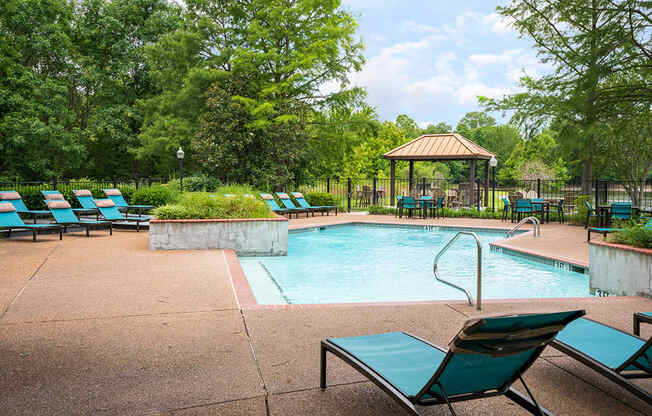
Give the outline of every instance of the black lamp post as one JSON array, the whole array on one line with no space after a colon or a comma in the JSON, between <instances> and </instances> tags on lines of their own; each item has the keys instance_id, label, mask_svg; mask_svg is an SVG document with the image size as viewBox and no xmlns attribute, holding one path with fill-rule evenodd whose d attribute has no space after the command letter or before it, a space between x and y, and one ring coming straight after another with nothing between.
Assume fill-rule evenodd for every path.
<instances>
[{"instance_id":1,"label":"black lamp post","mask_svg":"<svg viewBox=\"0 0 652 416\"><path fill-rule=\"evenodd\" d=\"M490 167L491 165L492 186L492 212L495 212L495 168L499 162L497 160L493 155L489 162Z\"/></svg>"},{"instance_id":2,"label":"black lamp post","mask_svg":"<svg viewBox=\"0 0 652 416\"><path fill-rule=\"evenodd\" d=\"M180 166L180 191L183 192L183 161L185 153L184 152L180 146L178 150L176 153Z\"/></svg>"}]
</instances>

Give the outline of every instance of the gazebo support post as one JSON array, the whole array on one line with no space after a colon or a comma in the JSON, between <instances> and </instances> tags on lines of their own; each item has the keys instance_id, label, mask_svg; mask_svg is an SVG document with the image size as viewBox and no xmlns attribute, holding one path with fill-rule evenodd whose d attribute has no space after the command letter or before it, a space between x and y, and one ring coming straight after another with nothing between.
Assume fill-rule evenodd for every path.
<instances>
[{"instance_id":1,"label":"gazebo support post","mask_svg":"<svg viewBox=\"0 0 652 416\"><path fill-rule=\"evenodd\" d=\"M484 205L486 209L490 205L488 204L489 200L489 160L485 160L485 167L484 172L485 170L484 177L485 175L484 194Z\"/></svg>"},{"instance_id":2,"label":"gazebo support post","mask_svg":"<svg viewBox=\"0 0 652 416\"><path fill-rule=\"evenodd\" d=\"M412 196L414 177L414 162L415 161L411 160L409 162L409 192Z\"/></svg>"},{"instance_id":3,"label":"gazebo support post","mask_svg":"<svg viewBox=\"0 0 652 416\"><path fill-rule=\"evenodd\" d=\"M470 162L469 188L469 194L468 201L470 206L473 207L475 201L474 201L476 197L475 192L475 173L476 163L475 159L471 159Z\"/></svg>"},{"instance_id":4,"label":"gazebo support post","mask_svg":"<svg viewBox=\"0 0 652 416\"><path fill-rule=\"evenodd\" d=\"M395 205L395 180L396 162L393 158L390 161L390 205L393 206Z\"/></svg>"}]
</instances>

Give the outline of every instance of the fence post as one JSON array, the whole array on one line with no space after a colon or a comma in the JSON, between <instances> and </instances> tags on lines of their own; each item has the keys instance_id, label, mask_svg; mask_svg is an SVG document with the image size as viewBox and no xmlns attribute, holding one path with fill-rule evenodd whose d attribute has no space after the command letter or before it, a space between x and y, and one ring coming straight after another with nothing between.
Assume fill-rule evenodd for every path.
<instances>
[{"instance_id":1,"label":"fence post","mask_svg":"<svg viewBox=\"0 0 652 416\"><path fill-rule=\"evenodd\" d=\"M426 178L424 178L426 177L422 178L422 196L425 196L426 194Z\"/></svg>"},{"instance_id":2,"label":"fence post","mask_svg":"<svg viewBox=\"0 0 652 416\"><path fill-rule=\"evenodd\" d=\"M352 186L351 177L347 178L347 211L350 212L351 212L351 202Z\"/></svg>"},{"instance_id":3,"label":"fence post","mask_svg":"<svg viewBox=\"0 0 652 416\"><path fill-rule=\"evenodd\" d=\"M149 186L151 187L152 185L152 179L150 176L148 179Z\"/></svg>"},{"instance_id":4,"label":"fence post","mask_svg":"<svg viewBox=\"0 0 652 416\"><path fill-rule=\"evenodd\" d=\"M476 208L479 212L480 208L481 190L480 188L481 184L482 183L477 183L477 193L476 204Z\"/></svg>"},{"instance_id":5,"label":"fence post","mask_svg":"<svg viewBox=\"0 0 652 416\"><path fill-rule=\"evenodd\" d=\"M139 189L139 179L137 175L134 178L136 191L137 190Z\"/></svg>"},{"instance_id":6,"label":"fence post","mask_svg":"<svg viewBox=\"0 0 652 416\"><path fill-rule=\"evenodd\" d=\"M595 179L595 204L596 210L599 205L599 179Z\"/></svg>"},{"instance_id":7,"label":"fence post","mask_svg":"<svg viewBox=\"0 0 652 416\"><path fill-rule=\"evenodd\" d=\"M537 198L541 198L541 179L539 178L537 178Z\"/></svg>"},{"instance_id":8,"label":"fence post","mask_svg":"<svg viewBox=\"0 0 652 416\"><path fill-rule=\"evenodd\" d=\"M327 177L327 193L330 193L330 177Z\"/></svg>"},{"instance_id":9,"label":"fence post","mask_svg":"<svg viewBox=\"0 0 652 416\"><path fill-rule=\"evenodd\" d=\"M57 190L57 179L56 174L53 178L53 189L56 190Z\"/></svg>"},{"instance_id":10,"label":"fence post","mask_svg":"<svg viewBox=\"0 0 652 416\"><path fill-rule=\"evenodd\" d=\"M113 179L113 187L115 188L119 187L117 185L117 179L115 176Z\"/></svg>"},{"instance_id":11,"label":"fence post","mask_svg":"<svg viewBox=\"0 0 652 416\"><path fill-rule=\"evenodd\" d=\"M373 204L375 206L377 203L377 179L375 176L373 179L372 202L372 206Z\"/></svg>"}]
</instances>

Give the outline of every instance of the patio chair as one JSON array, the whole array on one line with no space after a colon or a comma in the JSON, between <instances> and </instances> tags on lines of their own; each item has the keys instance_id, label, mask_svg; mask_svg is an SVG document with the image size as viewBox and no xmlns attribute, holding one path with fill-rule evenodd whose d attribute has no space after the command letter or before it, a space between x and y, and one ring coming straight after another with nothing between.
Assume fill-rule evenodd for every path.
<instances>
[{"instance_id":1,"label":"patio chair","mask_svg":"<svg viewBox=\"0 0 652 416\"><path fill-rule=\"evenodd\" d=\"M282 208L278 205L274 199L273 195L268 193L260 193L259 195L264 202L270 207L272 211L278 214L284 215L288 214L288 218L292 213L296 213L298 219L298 214L292 210L286 208Z\"/></svg>"},{"instance_id":2,"label":"patio chair","mask_svg":"<svg viewBox=\"0 0 652 416\"><path fill-rule=\"evenodd\" d=\"M18 214L29 216L33 219L35 225L37 217L48 217L51 215L49 210L32 210L28 209L19 193L13 190L9 190L7 191L0 191L0 203L11 203L15 207Z\"/></svg>"},{"instance_id":3,"label":"patio chair","mask_svg":"<svg viewBox=\"0 0 652 416\"><path fill-rule=\"evenodd\" d=\"M585 229L587 229L589 224L589 221L591 217L596 217L596 214L595 209L594 209L589 201L585 201L585 204L587 208L587 215L585 223Z\"/></svg>"},{"instance_id":4,"label":"patio chair","mask_svg":"<svg viewBox=\"0 0 652 416\"><path fill-rule=\"evenodd\" d=\"M419 207L422 210L424 218L428 216L428 211L430 211L430 216L434 217L435 215L435 208L434 201L432 196L425 195L421 196L420 196L418 201Z\"/></svg>"},{"instance_id":5,"label":"patio chair","mask_svg":"<svg viewBox=\"0 0 652 416\"><path fill-rule=\"evenodd\" d=\"M64 195L57 190L42 190L40 191L44 198L46 202L53 200L61 201L65 201ZM97 208L72 208L73 212L77 215L92 215L98 213Z\"/></svg>"},{"instance_id":6,"label":"patio chair","mask_svg":"<svg viewBox=\"0 0 652 416\"><path fill-rule=\"evenodd\" d=\"M59 231L60 240L62 240L63 228L61 225L55 224L25 224L18 214L15 206L8 202L0 202L0 229L7 231L9 237L11 237L11 232L17 230L31 230L33 237L33 241L36 242L37 238L37 234L39 234L41 230L52 230Z\"/></svg>"},{"instance_id":7,"label":"patio chair","mask_svg":"<svg viewBox=\"0 0 652 416\"><path fill-rule=\"evenodd\" d=\"M99 199L94 201L95 205L99 211L100 215L107 221L114 222L136 222L136 231L139 232L140 223L149 221L150 217L141 216L129 217L123 216L117 208L114 202L110 199Z\"/></svg>"},{"instance_id":8,"label":"patio chair","mask_svg":"<svg viewBox=\"0 0 652 416\"><path fill-rule=\"evenodd\" d=\"M86 236L90 237L90 229L95 228L107 228L112 236L112 223L109 221L87 220L79 220L68 202L64 200L48 200L46 203L48 208L51 212L56 222L64 227L64 233L67 227L75 225L85 228Z\"/></svg>"},{"instance_id":9,"label":"patio chair","mask_svg":"<svg viewBox=\"0 0 652 416\"><path fill-rule=\"evenodd\" d=\"M565 200L561 199L557 201L557 215L559 223L562 224L566 221L564 217L565 213L564 201Z\"/></svg>"},{"instance_id":10,"label":"patio chair","mask_svg":"<svg viewBox=\"0 0 652 416\"><path fill-rule=\"evenodd\" d=\"M445 217L444 207L444 203L445 197L441 196L439 197L438 197L434 205L434 212L435 216L439 216L443 218Z\"/></svg>"},{"instance_id":11,"label":"patio chair","mask_svg":"<svg viewBox=\"0 0 652 416\"><path fill-rule=\"evenodd\" d=\"M310 209L321 212L323 216L324 212L329 216L330 211L334 210L337 216L338 210L336 206L314 206L310 205L301 192L292 192L291 194L297 202L301 208Z\"/></svg>"},{"instance_id":12,"label":"patio chair","mask_svg":"<svg viewBox=\"0 0 652 416\"><path fill-rule=\"evenodd\" d=\"M131 208L137 210L139 216L142 216L142 211L148 211L156 207L152 205L129 205L123 196L120 190L116 188L112 188L108 189L104 189L103 191L107 197L113 201L119 210L125 210L127 217Z\"/></svg>"},{"instance_id":13,"label":"patio chair","mask_svg":"<svg viewBox=\"0 0 652 416\"><path fill-rule=\"evenodd\" d=\"M511 208L509 200L507 197L503 197L501 198L504 204L504 207L501 219L501 221L506 221L506 218L507 220L509 213L510 215ZM512 217L513 219L513 215L512 213Z\"/></svg>"},{"instance_id":14,"label":"patio chair","mask_svg":"<svg viewBox=\"0 0 652 416\"><path fill-rule=\"evenodd\" d=\"M583 315L583 310L556 313L529 314L468 319L462 329L449 344L449 351L410 334L399 332L344 338L329 338L321 342L320 388L326 389L326 352L336 355L382 389L412 415L420 415L415 406L446 405L454 416L453 402L504 396L534 415L553 415L538 404L523 379L523 375L564 326ZM519 379L527 389L528 397L514 389L511 385Z\"/></svg>"},{"instance_id":15,"label":"patio chair","mask_svg":"<svg viewBox=\"0 0 652 416\"><path fill-rule=\"evenodd\" d=\"M652 353L652 337L647 340L593 320L583 318L575 321L559 332L556 338L550 345L556 349L579 361L619 385L650 405L652 405L652 395L638 386L629 381L629 379L640 378L652 378L652 363L649 358Z\"/></svg>"},{"instance_id":16,"label":"patio chair","mask_svg":"<svg viewBox=\"0 0 652 416\"><path fill-rule=\"evenodd\" d=\"M515 210L516 216L518 221L525 217L530 216L534 213L534 210L530 199L517 199L515 206Z\"/></svg>"},{"instance_id":17,"label":"patio chair","mask_svg":"<svg viewBox=\"0 0 652 416\"><path fill-rule=\"evenodd\" d=\"M605 238L607 234L615 232L623 231L625 229L623 228L605 228L593 227L589 227L587 231L588 231L587 237L587 241L590 241L592 231L594 233L598 233L603 235ZM644 228L652 230L652 219L650 219L644 226Z\"/></svg>"},{"instance_id":18,"label":"patio chair","mask_svg":"<svg viewBox=\"0 0 652 416\"><path fill-rule=\"evenodd\" d=\"M402 203L402 200L403 196L399 195L397 195L396 198L396 209L394 213L396 218L397 217L398 217L400 212L400 208Z\"/></svg>"},{"instance_id":19,"label":"patio chair","mask_svg":"<svg viewBox=\"0 0 652 416\"><path fill-rule=\"evenodd\" d=\"M400 200L399 211L399 217L402 218L403 214L403 210L407 210L408 214L408 217L412 217L413 211L420 209L416 202L414 198L410 196L402 196Z\"/></svg>"},{"instance_id":20,"label":"patio chair","mask_svg":"<svg viewBox=\"0 0 652 416\"><path fill-rule=\"evenodd\" d=\"M631 202L614 202L611 206L611 218L621 220L628 220L632 219L632 206Z\"/></svg>"},{"instance_id":21,"label":"patio chair","mask_svg":"<svg viewBox=\"0 0 652 416\"><path fill-rule=\"evenodd\" d=\"M299 213L305 213L307 217L310 212L314 216L315 209L310 209L297 207L292 201L290 197L287 193L277 192L276 195L280 200L282 205L287 209L291 210L297 214L297 219Z\"/></svg>"}]
</instances>

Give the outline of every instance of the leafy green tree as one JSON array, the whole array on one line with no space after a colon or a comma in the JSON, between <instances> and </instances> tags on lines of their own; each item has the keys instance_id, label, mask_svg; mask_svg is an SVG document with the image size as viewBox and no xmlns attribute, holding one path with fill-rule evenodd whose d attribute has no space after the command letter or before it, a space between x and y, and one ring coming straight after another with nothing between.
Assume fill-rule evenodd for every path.
<instances>
[{"instance_id":1,"label":"leafy green tree","mask_svg":"<svg viewBox=\"0 0 652 416\"><path fill-rule=\"evenodd\" d=\"M541 60L553 66L553 72L537 79L526 76L520 82L527 91L497 100L480 98L488 110L517 110L513 119L516 123L539 129L554 120L565 128L560 129L560 139L565 143L566 149L576 153L582 164L582 184L584 194L589 192L597 156L596 149L604 138L596 134L600 127L601 118L610 113L615 102L645 100L649 101L650 91L650 59L652 55L649 44L649 8L645 1L629 0L618 2L610 0L554 0L543 2L527 0L513 0L508 5L498 8L498 12L510 21L523 37L532 39ZM621 77L630 73L649 74L631 82L635 77ZM622 83L605 82L614 78L626 81Z\"/></svg>"},{"instance_id":2,"label":"leafy green tree","mask_svg":"<svg viewBox=\"0 0 652 416\"><path fill-rule=\"evenodd\" d=\"M531 140L518 142L498 174L498 178L502 181L509 182L520 180L532 180L537 179L536 175L539 174L541 179L551 179L566 180L569 178L567 169L564 161L559 155L559 146L556 141L552 131L545 131Z\"/></svg>"},{"instance_id":3,"label":"leafy green tree","mask_svg":"<svg viewBox=\"0 0 652 416\"><path fill-rule=\"evenodd\" d=\"M438 134L449 133L453 132L452 126L451 126L444 122L440 122L435 125L431 124L428 124L423 130L422 128L421 134Z\"/></svg>"},{"instance_id":4,"label":"leafy green tree","mask_svg":"<svg viewBox=\"0 0 652 416\"><path fill-rule=\"evenodd\" d=\"M473 130L482 127L494 126L496 123L495 119L487 114L486 112L467 112L463 117L458 123L456 127L455 131L463 136L469 138Z\"/></svg>"}]
</instances>

